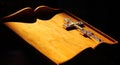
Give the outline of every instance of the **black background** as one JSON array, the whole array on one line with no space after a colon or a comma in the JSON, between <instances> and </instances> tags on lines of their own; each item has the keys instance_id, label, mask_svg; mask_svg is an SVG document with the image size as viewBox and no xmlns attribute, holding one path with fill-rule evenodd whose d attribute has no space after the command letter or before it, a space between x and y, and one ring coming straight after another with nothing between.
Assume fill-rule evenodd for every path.
<instances>
[{"instance_id":1,"label":"black background","mask_svg":"<svg viewBox=\"0 0 120 65\"><path fill-rule=\"evenodd\" d=\"M1 0L0 3L0 17L2 17L10 14L20 9L28 6L33 8L33 9L40 5L46 5L52 7L62 8L67 10L75 15L79 17L90 24L99 29L110 36L119 41L120 37L119 30L119 21L118 8L119 10L118 2L114 0L115 1L99 0L72 0L49 0L51 1L45 0ZM0 65L33 65L37 64L44 65L55 65L55 64L43 55L38 52L34 48L29 45L19 37L13 32L2 24L2 22L1 20L0 27L0 51L1 49L0 56ZM120 65L120 58L119 53L120 47L119 43L114 45L105 44L101 44L99 45L94 49L89 48L84 50L83 52L79 54L75 57L67 62L66 62L60 65Z\"/></svg>"}]
</instances>

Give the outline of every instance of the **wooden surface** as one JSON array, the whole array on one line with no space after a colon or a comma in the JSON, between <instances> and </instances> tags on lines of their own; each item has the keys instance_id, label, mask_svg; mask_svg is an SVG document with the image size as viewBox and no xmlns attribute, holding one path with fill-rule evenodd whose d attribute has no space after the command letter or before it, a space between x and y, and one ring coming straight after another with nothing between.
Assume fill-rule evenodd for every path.
<instances>
[{"instance_id":1,"label":"wooden surface","mask_svg":"<svg viewBox=\"0 0 120 65\"><path fill-rule=\"evenodd\" d=\"M65 20L64 22L64 18L69 18L73 21L77 21L77 20L70 16L65 13L59 13L55 15L55 16L48 20L45 20L37 19L37 21L33 23L14 22L5 22L4 24L7 26L21 37L31 45L50 59L57 64L59 64L69 60L70 59L71 59L79 53L85 49L89 47L95 48L93 47L95 47L99 44L100 44L99 42L94 39L91 39L87 37L83 37L85 36L81 35L81 32L76 29L74 30L67 31L64 27L64 25L63 27ZM109 44L115 44L117 41L113 39L111 41L111 37L109 40L109 36L107 37L103 35L102 35L98 32L97 32L94 30L90 28L88 27L90 26L85 26L85 29L88 30L92 31L94 34L105 42Z\"/></svg>"}]
</instances>

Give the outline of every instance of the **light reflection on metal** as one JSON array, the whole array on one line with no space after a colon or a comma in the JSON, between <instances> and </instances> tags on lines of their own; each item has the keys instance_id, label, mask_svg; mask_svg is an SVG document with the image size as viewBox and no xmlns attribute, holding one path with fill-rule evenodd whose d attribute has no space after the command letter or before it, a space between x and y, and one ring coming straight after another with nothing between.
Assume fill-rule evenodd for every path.
<instances>
[{"instance_id":1,"label":"light reflection on metal","mask_svg":"<svg viewBox=\"0 0 120 65\"><path fill-rule=\"evenodd\" d=\"M93 32L89 31L84 29L85 26L83 22L79 21L78 22L74 22L68 18L63 19L65 20L65 25L64 23L65 29L72 28L73 28L73 27L78 29L82 32L84 36L88 37L92 37L93 38L99 42L102 42L101 38L100 40L96 35L95 36Z\"/></svg>"}]
</instances>

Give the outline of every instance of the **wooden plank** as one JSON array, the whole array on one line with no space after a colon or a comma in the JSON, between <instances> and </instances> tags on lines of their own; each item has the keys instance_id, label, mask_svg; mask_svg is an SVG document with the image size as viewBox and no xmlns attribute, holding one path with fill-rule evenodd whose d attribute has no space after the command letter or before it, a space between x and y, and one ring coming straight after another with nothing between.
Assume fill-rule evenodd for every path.
<instances>
[{"instance_id":1,"label":"wooden plank","mask_svg":"<svg viewBox=\"0 0 120 65\"><path fill-rule=\"evenodd\" d=\"M59 13L54 16L50 19L49 20L45 20L37 19L37 21L33 23L14 22L5 22L4 24L7 26L21 37L31 45L50 59L57 64L63 63L71 59L79 53L85 49L90 47L94 48L95 47L99 44L100 44L99 42L94 39L93 39L86 37L85 37L80 33L83 33L77 30L78 29L68 31L64 28L64 24L65 22L64 18L68 18L72 20L73 21L78 21L78 20L71 16L70 16L67 14L63 12L64 13ZM111 44L115 44L117 41L113 39L112 40L107 37L106 37L93 29L86 25L85 24L85 29L93 32L97 37L101 39L106 43Z\"/></svg>"}]
</instances>

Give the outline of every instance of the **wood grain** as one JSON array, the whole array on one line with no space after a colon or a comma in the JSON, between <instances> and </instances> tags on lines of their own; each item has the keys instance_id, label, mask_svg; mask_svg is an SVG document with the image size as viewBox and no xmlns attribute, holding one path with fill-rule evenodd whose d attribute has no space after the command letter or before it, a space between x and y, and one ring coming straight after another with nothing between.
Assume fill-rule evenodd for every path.
<instances>
[{"instance_id":1,"label":"wood grain","mask_svg":"<svg viewBox=\"0 0 120 65\"><path fill-rule=\"evenodd\" d=\"M93 39L87 38L89 37L84 37L81 33L81 32L76 29L74 30L67 31L64 27L64 25L63 27L65 20L64 22L64 18L69 18L74 21L78 21L76 19L70 16L65 13L59 13L55 15L55 16L48 20L45 20L37 19L37 21L33 23L14 22L5 22L4 24L7 26L21 37L31 45L37 49L39 51L50 59L57 64L63 63L69 60L70 59L71 59L79 53L85 49L89 47L95 48L93 47L95 47L99 44L100 44L99 42ZM92 31L93 33L105 42L109 44L115 44L117 41L113 39L114 40L107 39L109 38L102 35L98 32L97 32L94 30L90 28L88 27L90 26L85 26L85 29L88 30Z\"/></svg>"}]
</instances>

